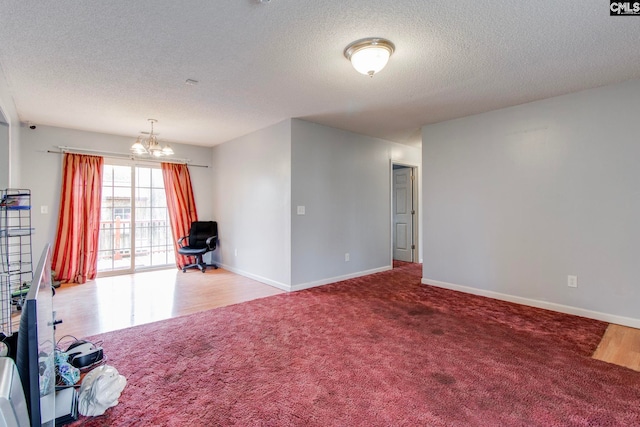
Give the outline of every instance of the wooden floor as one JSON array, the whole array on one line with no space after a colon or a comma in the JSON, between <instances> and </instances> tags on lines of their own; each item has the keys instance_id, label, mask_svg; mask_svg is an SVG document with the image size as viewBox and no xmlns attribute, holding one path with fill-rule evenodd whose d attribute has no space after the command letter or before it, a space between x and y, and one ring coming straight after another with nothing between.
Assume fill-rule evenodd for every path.
<instances>
[{"instance_id":1,"label":"wooden floor","mask_svg":"<svg viewBox=\"0 0 640 427\"><path fill-rule=\"evenodd\" d=\"M57 290L53 301L57 319L64 322L56 327L56 341L67 335L71 335L80 338L101 333L180 316L278 294L284 291L221 269L208 269L204 274L194 268L184 273L174 268L170 270L164 270L101 278L82 284L62 284Z\"/></svg>"},{"instance_id":2,"label":"wooden floor","mask_svg":"<svg viewBox=\"0 0 640 427\"><path fill-rule=\"evenodd\" d=\"M600 344L594 353L593 358L626 367L640 372L640 330L614 324L610 324L602 339Z\"/></svg>"},{"instance_id":3,"label":"wooden floor","mask_svg":"<svg viewBox=\"0 0 640 427\"><path fill-rule=\"evenodd\" d=\"M55 317L64 322L57 327L56 334L57 341L67 335L79 338L151 322L162 320L278 294L284 291L221 269L216 270L210 269L203 274L197 270L191 270L184 273L176 269L172 269L103 278L82 285L74 284L63 284L57 291L54 300ZM611 324L608 328L598 348L594 354L594 358L640 371L640 330Z\"/></svg>"}]
</instances>

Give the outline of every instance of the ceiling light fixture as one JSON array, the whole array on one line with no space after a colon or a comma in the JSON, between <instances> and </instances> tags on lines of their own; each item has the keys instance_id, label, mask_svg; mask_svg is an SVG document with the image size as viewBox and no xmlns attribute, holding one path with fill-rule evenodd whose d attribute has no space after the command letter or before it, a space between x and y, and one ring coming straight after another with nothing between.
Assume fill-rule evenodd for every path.
<instances>
[{"instance_id":1,"label":"ceiling light fixture","mask_svg":"<svg viewBox=\"0 0 640 427\"><path fill-rule=\"evenodd\" d=\"M390 41L382 38L366 38L355 41L347 46L344 51L344 56L349 59L356 70L361 73L373 77L373 75L383 69L386 65L395 48L394 44Z\"/></svg>"},{"instance_id":2,"label":"ceiling light fixture","mask_svg":"<svg viewBox=\"0 0 640 427\"><path fill-rule=\"evenodd\" d=\"M151 130L148 137L138 136L134 144L132 145L131 150L134 154L139 155L148 154L155 157L169 156L174 154L174 152L168 144L161 148L157 140L157 136L154 132L153 127L154 123L158 123L156 119L148 119L151 125Z\"/></svg>"}]
</instances>

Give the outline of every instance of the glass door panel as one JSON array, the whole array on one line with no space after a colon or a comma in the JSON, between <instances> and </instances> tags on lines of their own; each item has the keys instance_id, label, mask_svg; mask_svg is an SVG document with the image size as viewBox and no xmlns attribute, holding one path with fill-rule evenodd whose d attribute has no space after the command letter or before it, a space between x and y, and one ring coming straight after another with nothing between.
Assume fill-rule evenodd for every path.
<instances>
[{"instance_id":1,"label":"glass door panel","mask_svg":"<svg viewBox=\"0 0 640 427\"><path fill-rule=\"evenodd\" d=\"M131 223L132 219L131 188L132 183L130 166L104 165L103 173L102 202L99 241L98 272L119 271L127 272L132 270L131 248L131 238L132 234Z\"/></svg>"},{"instance_id":2,"label":"glass door panel","mask_svg":"<svg viewBox=\"0 0 640 427\"><path fill-rule=\"evenodd\" d=\"M136 268L153 267L171 265L175 263L174 251L166 201L162 171L157 168L143 167L137 166L136 171L136 231Z\"/></svg>"}]
</instances>

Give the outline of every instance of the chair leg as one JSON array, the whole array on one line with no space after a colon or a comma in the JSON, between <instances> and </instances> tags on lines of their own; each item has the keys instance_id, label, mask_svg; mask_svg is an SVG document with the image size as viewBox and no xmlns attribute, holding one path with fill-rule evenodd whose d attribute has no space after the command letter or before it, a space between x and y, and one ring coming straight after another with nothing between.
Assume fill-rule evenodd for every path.
<instances>
[{"instance_id":1,"label":"chair leg","mask_svg":"<svg viewBox=\"0 0 640 427\"><path fill-rule=\"evenodd\" d=\"M191 264L187 265L182 268L183 273L185 273L187 269L191 268L196 267L203 273L205 273L208 266L210 266L215 269L219 268L216 265L212 264L213 265L208 265L204 262L203 257L203 255L195 255L195 262Z\"/></svg>"},{"instance_id":2,"label":"chair leg","mask_svg":"<svg viewBox=\"0 0 640 427\"><path fill-rule=\"evenodd\" d=\"M204 272L205 274L206 266L206 265L203 260L203 255L200 255L196 256L196 263L203 274Z\"/></svg>"},{"instance_id":3,"label":"chair leg","mask_svg":"<svg viewBox=\"0 0 640 427\"><path fill-rule=\"evenodd\" d=\"M186 265L182 268L182 272L185 273L187 269L196 267L204 273L204 268L205 266L202 261L202 255L195 255L194 258L194 263L193 263Z\"/></svg>"}]
</instances>

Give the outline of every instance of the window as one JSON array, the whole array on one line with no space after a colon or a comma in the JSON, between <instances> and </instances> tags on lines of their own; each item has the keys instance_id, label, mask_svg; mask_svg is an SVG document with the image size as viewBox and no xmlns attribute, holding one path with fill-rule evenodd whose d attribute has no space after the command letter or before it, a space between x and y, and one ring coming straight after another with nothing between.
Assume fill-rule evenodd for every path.
<instances>
[{"instance_id":1,"label":"window","mask_svg":"<svg viewBox=\"0 0 640 427\"><path fill-rule=\"evenodd\" d=\"M98 269L98 273L127 273L146 268L173 265L175 261L173 244L166 202L162 172L159 167L105 164L103 175L102 202Z\"/></svg>"},{"instance_id":2,"label":"window","mask_svg":"<svg viewBox=\"0 0 640 427\"><path fill-rule=\"evenodd\" d=\"M129 207L114 207L113 210L113 217L116 218L118 217L123 220L130 220L131 218L131 208Z\"/></svg>"}]
</instances>

